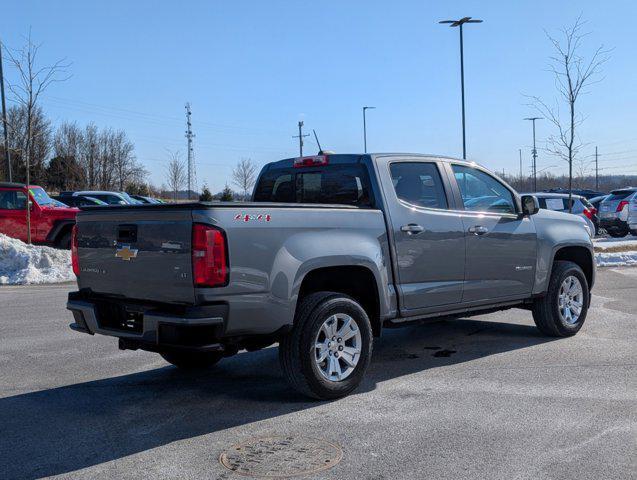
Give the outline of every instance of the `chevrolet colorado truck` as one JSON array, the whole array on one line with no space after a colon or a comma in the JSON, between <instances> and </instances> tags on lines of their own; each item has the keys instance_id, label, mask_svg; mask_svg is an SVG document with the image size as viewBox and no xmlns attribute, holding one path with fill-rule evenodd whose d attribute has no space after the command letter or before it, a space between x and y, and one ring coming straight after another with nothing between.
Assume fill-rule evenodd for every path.
<instances>
[{"instance_id":1,"label":"chevrolet colorado truck","mask_svg":"<svg viewBox=\"0 0 637 480\"><path fill-rule=\"evenodd\" d=\"M468 316L512 308L529 309L541 333L561 337L577 334L585 320L596 273L590 231L578 216L540 209L534 196L521 196L496 176L477 164L443 157L409 154L334 154L288 159L268 164L261 171L250 203L204 203L97 207L86 207L78 214L72 242L72 259L80 290L69 294L67 307L75 315L71 328L80 332L118 337L120 349L140 349L160 353L164 359L180 368L206 367L241 350L255 351L278 342L281 368L292 387L309 396L322 399L342 397L358 387L370 362L374 337L380 336L382 328L426 320Z\"/></svg>"},{"instance_id":2,"label":"chevrolet colorado truck","mask_svg":"<svg viewBox=\"0 0 637 480\"><path fill-rule=\"evenodd\" d=\"M36 185L27 186L19 183L10 183L0 182L0 233L25 241L27 240L27 205L30 210L31 238L33 243L53 246L66 249L70 248L71 240L71 231L75 221L75 217L79 210L75 208L71 208L53 199L40 187Z\"/></svg>"}]
</instances>

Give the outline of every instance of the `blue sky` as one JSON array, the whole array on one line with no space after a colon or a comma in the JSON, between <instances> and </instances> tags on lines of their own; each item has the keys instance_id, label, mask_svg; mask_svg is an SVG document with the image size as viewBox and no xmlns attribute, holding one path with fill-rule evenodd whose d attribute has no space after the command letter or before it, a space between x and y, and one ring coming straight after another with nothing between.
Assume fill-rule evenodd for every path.
<instances>
[{"instance_id":1,"label":"blue sky","mask_svg":"<svg viewBox=\"0 0 637 480\"><path fill-rule=\"evenodd\" d=\"M198 1L182 2L122 1L96 2L76 1L52 2L23 0L3 6L2 41L10 47L20 46L30 27L34 41L41 44L41 59L44 64L65 56L72 64L72 78L49 88L42 104L54 123L66 120L124 129L135 143L137 157L150 171L150 180L159 186L163 180L168 149L185 151L184 103L192 103L198 181L220 191L237 161L245 156L260 164L299 153L294 138L297 120L304 120L307 132L316 129L323 147L344 153L363 151L361 106L372 105L378 109L368 112L368 146L370 151L408 151L461 156L458 30L437 24L438 20L471 16L483 19L485 23L465 27L465 62L468 157L496 170L518 173L518 149L522 147L525 171L529 172L531 127L521 119L532 113L524 94L551 99L555 94L552 78L545 69L551 49L544 33L571 24L580 13L587 22L586 53L601 43L614 49L611 60L604 66L604 79L580 102L587 119L580 132L590 155L598 144L601 166L614 173L637 173L637 66L633 23L620 21L637 15L637 4L630 1L484 1L431 2L421 1ZM556 172L565 170L565 163L540 152L538 169L553 165ZM547 121L538 123L538 139L541 143L551 130ZM308 138L305 152L314 153L317 146ZM14 74L5 66L9 79Z\"/></svg>"}]
</instances>

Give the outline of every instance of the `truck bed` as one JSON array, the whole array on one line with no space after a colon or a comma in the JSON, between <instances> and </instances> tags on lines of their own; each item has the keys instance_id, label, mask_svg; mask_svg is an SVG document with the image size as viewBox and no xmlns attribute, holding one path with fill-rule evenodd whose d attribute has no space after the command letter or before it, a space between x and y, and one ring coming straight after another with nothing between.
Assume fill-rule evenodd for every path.
<instances>
[{"instance_id":1,"label":"truck bed","mask_svg":"<svg viewBox=\"0 0 637 480\"><path fill-rule=\"evenodd\" d=\"M194 202L178 204L93 207L83 208L77 219L77 244L80 273L78 279L79 290L89 297L107 300L169 305L207 305L222 303L232 305L226 328L228 333L247 331L268 333L281 326L290 323L294 313L296 294L304 274L317 266L344 265L359 265L374 258L373 271L384 272L389 256L384 216L380 210L339 205L229 202L225 203ZM228 280L226 284L212 288L200 288L193 283L192 231L195 224L211 225L224 233L228 263ZM316 258L321 259L321 265L316 264Z\"/></svg>"}]
</instances>

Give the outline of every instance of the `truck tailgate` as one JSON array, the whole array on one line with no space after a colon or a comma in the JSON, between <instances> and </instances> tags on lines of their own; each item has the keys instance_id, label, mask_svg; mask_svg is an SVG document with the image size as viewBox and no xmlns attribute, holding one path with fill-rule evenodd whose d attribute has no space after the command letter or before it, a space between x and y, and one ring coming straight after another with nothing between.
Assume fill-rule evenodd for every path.
<instances>
[{"instance_id":1,"label":"truck tailgate","mask_svg":"<svg viewBox=\"0 0 637 480\"><path fill-rule=\"evenodd\" d=\"M161 210L128 208L124 209L93 210L80 212L77 217L78 252L80 272L78 283L80 289L88 289L93 293L124 297L132 299L193 304L195 299L192 275L191 241L192 229L192 215L189 209L169 209Z\"/></svg>"}]
</instances>

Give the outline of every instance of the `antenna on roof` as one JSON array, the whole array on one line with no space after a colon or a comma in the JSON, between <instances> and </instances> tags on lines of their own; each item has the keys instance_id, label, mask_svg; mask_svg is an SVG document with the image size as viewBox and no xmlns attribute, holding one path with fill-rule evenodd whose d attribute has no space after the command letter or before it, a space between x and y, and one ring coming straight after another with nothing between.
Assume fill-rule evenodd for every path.
<instances>
[{"instance_id":1,"label":"antenna on roof","mask_svg":"<svg viewBox=\"0 0 637 480\"><path fill-rule=\"evenodd\" d=\"M317 144L319 148L319 154L321 154L322 150L318 137L315 130L313 128L313 133Z\"/></svg>"}]
</instances>

